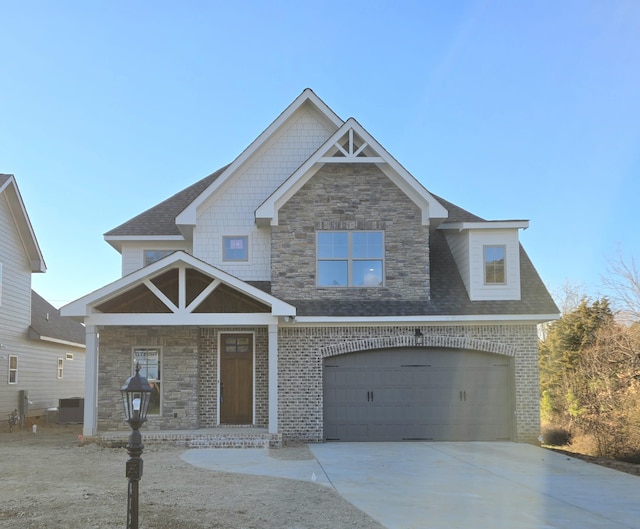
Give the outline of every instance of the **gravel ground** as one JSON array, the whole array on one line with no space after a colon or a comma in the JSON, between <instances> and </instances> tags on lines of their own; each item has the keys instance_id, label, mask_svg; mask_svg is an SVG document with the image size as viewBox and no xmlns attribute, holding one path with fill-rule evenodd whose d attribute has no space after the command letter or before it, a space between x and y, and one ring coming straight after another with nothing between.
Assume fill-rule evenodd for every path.
<instances>
[{"instance_id":1,"label":"gravel ground","mask_svg":"<svg viewBox=\"0 0 640 529\"><path fill-rule=\"evenodd\" d=\"M214 472L193 467L180 459L183 449L149 444L143 452L144 474L140 484L140 529L210 529L307 529L385 529L381 525L353 506L331 489L318 484L285 479ZM78 440L81 426L39 426L35 435L29 430L9 432L7 427L0 432L0 528L25 529L43 528L62 529L124 528L126 524L127 482L125 475L126 450L122 448L104 448L93 444L81 445ZM275 456L284 459L298 459L307 457L304 446L280 449Z\"/></svg>"}]
</instances>

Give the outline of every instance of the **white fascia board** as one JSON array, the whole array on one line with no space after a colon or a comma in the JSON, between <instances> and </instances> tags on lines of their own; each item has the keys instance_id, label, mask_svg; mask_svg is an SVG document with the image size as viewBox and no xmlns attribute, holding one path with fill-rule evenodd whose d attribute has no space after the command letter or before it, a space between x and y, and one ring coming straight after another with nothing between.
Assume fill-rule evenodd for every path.
<instances>
[{"instance_id":1,"label":"white fascia board","mask_svg":"<svg viewBox=\"0 0 640 529\"><path fill-rule=\"evenodd\" d=\"M185 209L176 218L176 225L195 225L197 218L197 209L204 203L218 190L225 185L228 179L268 142L281 126L306 102L312 103L321 114L338 128L344 123L311 89L307 88L236 158L218 178Z\"/></svg>"},{"instance_id":2,"label":"white fascia board","mask_svg":"<svg viewBox=\"0 0 640 529\"><path fill-rule=\"evenodd\" d=\"M31 267L31 271L37 273L45 273L47 268L43 256L24 203L21 196L15 177L11 175L0 189L0 194L5 193L7 198L20 239L29 259Z\"/></svg>"},{"instance_id":3,"label":"white fascia board","mask_svg":"<svg viewBox=\"0 0 640 529\"><path fill-rule=\"evenodd\" d=\"M540 323L559 319L560 314L506 314L502 315L470 315L400 316L354 317L297 316L291 325L302 324L330 324L334 325L349 324L363 325L396 324L408 323L415 324L423 323L427 324L432 323L464 323L466 324L476 322L517 322Z\"/></svg>"},{"instance_id":4,"label":"white fascia board","mask_svg":"<svg viewBox=\"0 0 640 529\"><path fill-rule=\"evenodd\" d=\"M483 230L506 229L527 229L529 226L529 220L504 220L502 221L489 221L467 222L445 222L440 225L438 229L447 230L455 230L459 231L470 230Z\"/></svg>"},{"instance_id":5,"label":"white fascia board","mask_svg":"<svg viewBox=\"0 0 640 529\"><path fill-rule=\"evenodd\" d=\"M43 341L50 342L66 346L69 346L82 349L86 349L85 344L64 340L51 337L43 336L39 336L39 340Z\"/></svg>"},{"instance_id":6,"label":"white fascia board","mask_svg":"<svg viewBox=\"0 0 640 529\"><path fill-rule=\"evenodd\" d=\"M256 221L271 221L272 226L278 224L278 210L318 171L322 164L330 162L332 158L326 158L327 153L331 151L337 141L341 138L351 129L363 139L367 144L378 156L362 158L361 163L375 163L422 211L422 224L428 224L430 218L446 218L448 214L447 210L400 164L353 118L350 118L309 158L268 198L256 209L255 214ZM348 163L354 163L351 159Z\"/></svg>"},{"instance_id":7,"label":"white fascia board","mask_svg":"<svg viewBox=\"0 0 640 529\"><path fill-rule=\"evenodd\" d=\"M86 325L105 326L177 326L182 325L205 326L263 326L277 324L277 317L269 313L222 313L210 314L202 313L180 314L158 313L110 314L94 313L86 316L85 321Z\"/></svg>"},{"instance_id":8,"label":"white fascia board","mask_svg":"<svg viewBox=\"0 0 640 529\"><path fill-rule=\"evenodd\" d=\"M133 286L179 263L193 267L205 274L215 278L256 300L269 305L274 316L295 316L296 311L294 307L255 287L183 251L177 250L171 254L141 269L135 271L81 298L61 307L60 315L70 317L83 317L91 314L91 306L115 297Z\"/></svg>"},{"instance_id":9,"label":"white fascia board","mask_svg":"<svg viewBox=\"0 0 640 529\"><path fill-rule=\"evenodd\" d=\"M122 249L122 243L127 242L148 242L161 241L159 242L168 241L186 241L185 237L181 235L155 235L153 236L135 235L129 236L104 236L104 240L121 253Z\"/></svg>"}]
</instances>

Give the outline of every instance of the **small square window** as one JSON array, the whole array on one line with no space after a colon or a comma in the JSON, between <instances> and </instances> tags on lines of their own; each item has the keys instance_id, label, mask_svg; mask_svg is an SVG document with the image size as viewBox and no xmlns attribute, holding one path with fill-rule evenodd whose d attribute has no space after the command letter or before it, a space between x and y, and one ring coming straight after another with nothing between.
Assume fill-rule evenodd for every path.
<instances>
[{"instance_id":1,"label":"small square window","mask_svg":"<svg viewBox=\"0 0 640 529\"><path fill-rule=\"evenodd\" d=\"M506 248L503 244L499 246L484 246L484 270L485 284L505 284L506 282L505 266L506 256Z\"/></svg>"},{"instance_id":2,"label":"small square window","mask_svg":"<svg viewBox=\"0 0 640 529\"><path fill-rule=\"evenodd\" d=\"M144 266L147 266L171 254L175 250L144 250Z\"/></svg>"},{"instance_id":3,"label":"small square window","mask_svg":"<svg viewBox=\"0 0 640 529\"><path fill-rule=\"evenodd\" d=\"M73 353L66 353L66 360L71 361L75 358L74 357Z\"/></svg>"},{"instance_id":4,"label":"small square window","mask_svg":"<svg viewBox=\"0 0 640 529\"><path fill-rule=\"evenodd\" d=\"M17 384L18 380L18 357L14 355L9 355L9 361L8 384Z\"/></svg>"},{"instance_id":5,"label":"small square window","mask_svg":"<svg viewBox=\"0 0 640 529\"><path fill-rule=\"evenodd\" d=\"M248 261L248 236L223 236L223 261Z\"/></svg>"}]
</instances>

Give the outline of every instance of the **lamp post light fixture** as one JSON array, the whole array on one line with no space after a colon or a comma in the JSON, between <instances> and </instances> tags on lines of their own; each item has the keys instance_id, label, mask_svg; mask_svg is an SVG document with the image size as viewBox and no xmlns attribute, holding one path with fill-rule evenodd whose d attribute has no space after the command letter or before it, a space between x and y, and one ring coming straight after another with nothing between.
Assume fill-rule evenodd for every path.
<instances>
[{"instance_id":1,"label":"lamp post light fixture","mask_svg":"<svg viewBox=\"0 0 640 529\"><path fill-rule=\"evenodd\" d=\"M123 401L125 413L125 418L132 430L126 447L129 457L126 464L126 475L128 481L127 529L138 529L138 485L143 473L143 461L141 457L143 449L142 438L138 428L145 422L152 389L146 378L140 376L140 365L138 364L135 369L136 373L127 379L126 383L120 389Z\"/></svg>"},{"instance_id":2,"label":"lamp post light fixture","mask_svg":"<svg viewBox=\"0 0 640 529\"><path fill-rule=\"evenodd\" d=\"M424 336L420 329L416 327L414 337L416 346L420 346L424 345Z\"/></svg>"}]
</instances>

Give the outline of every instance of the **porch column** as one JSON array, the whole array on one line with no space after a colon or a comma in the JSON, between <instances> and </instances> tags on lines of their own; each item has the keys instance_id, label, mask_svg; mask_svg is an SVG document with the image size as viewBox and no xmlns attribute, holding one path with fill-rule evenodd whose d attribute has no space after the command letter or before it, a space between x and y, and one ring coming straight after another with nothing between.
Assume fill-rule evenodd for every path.
<instances>
[{"instance_id":1,"label":"porch column","mask_svg":"<svg viewBox=\"0 0 640 529\"><path fill-rule=\"evenodd\" d=\"M268 401L268 429L269 433L278 433L278 325L268 325L268 386L269 390Z\"/></svg>"},{"instance_id":2,"label":"porch column","mask_svg":"<svg viewBox=\"0 0 640 529\"><path fill-rule=\"evenodd\" d=\"M97 402L98 386L98 328L94 325L86 325L86 332L85 376L85 390L84 413L83 436L93 436L97 435Z\"/></svg>"}]
</instances>

